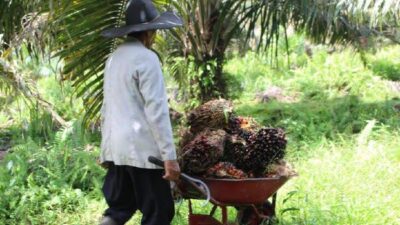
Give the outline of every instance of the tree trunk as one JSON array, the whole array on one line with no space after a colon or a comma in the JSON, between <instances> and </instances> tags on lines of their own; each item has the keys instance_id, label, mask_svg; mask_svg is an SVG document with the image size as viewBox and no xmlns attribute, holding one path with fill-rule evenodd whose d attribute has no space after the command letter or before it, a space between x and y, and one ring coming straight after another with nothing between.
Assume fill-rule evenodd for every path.
<instances>
[{"instance_id":1,"label":"tree trunk","mask_svg":"<svg viewBox=\"0 0 400 225\"><path fill-rule=\"evenodd\" d=\"M208 60L199 62L199 68L201 67L205 68L195 82L199 84L199 96L197 96L201 103L204 103L210 100L222 97L225 98L227 94L227 90L226 81L223 72L224 58L224 53L222 52ZM216 65L212 67L211 65Z\"/></svg>"}]
</instances>

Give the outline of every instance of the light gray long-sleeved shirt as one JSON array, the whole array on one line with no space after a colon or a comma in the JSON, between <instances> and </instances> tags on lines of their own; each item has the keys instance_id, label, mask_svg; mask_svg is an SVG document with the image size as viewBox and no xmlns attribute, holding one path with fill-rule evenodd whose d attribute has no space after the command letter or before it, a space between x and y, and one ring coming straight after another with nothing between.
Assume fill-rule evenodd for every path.
<instances>
[{"instance_id":1,"label":"light gray long-sleeved shirt","mask_svg":"<svg viewBox=\"0 0 400 225\"><path fill-rule=\"evenodd\" d=\"M173 138L172 129L170 120L168 104L160 62L156 54L145 47L142 43L137 40L131 40L119 46L116 50L109 58L106 63L104 82L104 99L102 109L102 133L101 154L100 159L101 163L110 161L117 165L126 165L135 167L152 169L157 167L147 161L149 156L154 156L164 160L176 160L176 153Z\"/></svg>"}]
</instances>

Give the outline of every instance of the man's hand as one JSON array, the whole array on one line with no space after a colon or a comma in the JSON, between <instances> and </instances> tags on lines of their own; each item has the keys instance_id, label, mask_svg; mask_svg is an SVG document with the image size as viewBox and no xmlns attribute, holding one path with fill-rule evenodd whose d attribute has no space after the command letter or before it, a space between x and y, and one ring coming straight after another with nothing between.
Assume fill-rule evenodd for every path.
<instances>
[{"instance_id":1,"label":"man's hand","mask_svg":"<svg viewBox=\"0 0 400 225\"><path fill-rule=\"evenodd\" d=\"M175 181L179 180L180 172L181 172L180 169L178 162L175 160L166 160L168 161L164 161L165 175L164 174L163 178L170 181Z\"/></svg>"}]
</instances>

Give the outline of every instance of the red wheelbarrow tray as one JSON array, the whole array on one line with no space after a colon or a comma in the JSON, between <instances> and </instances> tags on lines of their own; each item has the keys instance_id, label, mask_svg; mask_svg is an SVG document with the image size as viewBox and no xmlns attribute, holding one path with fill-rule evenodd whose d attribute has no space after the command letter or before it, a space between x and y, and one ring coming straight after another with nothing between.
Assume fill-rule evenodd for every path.
<instances>
[{"instance_id":1,"label":"red wheelbarrow tray","mask_svg":"<svg viewBox=\"0 0 400 225\"><path fill-rule=\"evenodd\" d=\"M219 205L229 205L233 206L248 205L262 205L266 200L277 192L279 188L283 186L291 177L282 177L264 178L229 179L198 178L206 183L210 190L211 196L211 202L216 203ZM182 194L183 197L187 199L204 199L205 197L189 183L183 181L178 184L178 188Z\"/></svg>"}]
</instances>

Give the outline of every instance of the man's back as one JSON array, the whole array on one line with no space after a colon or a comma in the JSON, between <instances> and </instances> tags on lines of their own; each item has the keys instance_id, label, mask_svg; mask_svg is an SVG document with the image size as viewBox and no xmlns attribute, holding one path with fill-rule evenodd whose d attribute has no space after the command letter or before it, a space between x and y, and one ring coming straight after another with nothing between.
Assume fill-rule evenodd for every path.
<instances>
[{"instance_id":1,"label":"man's back","mask_svg":"<svg viewBox=\"0 0 400 225\"><path fill-rule=\"evenodd\" d=\"M102 110L102 146L100 158L101 163L107 162L108 167L102 190L109 209L105 210L101 225L108 225L125 224L138 209L142 214L141 225L170 225L174 215L174 206L169 181L179 180L180 170L176 157L169 112L168 103L160 63L156 54L149 50L155 39L157 29L168 29L183 25L182 19L173 12L159 12L151 0L132 0L127 3L125 14L125 25L109 28L103 31L102 36L109 38L123 37L134 38L121 46L111 55L106 64L104 82L104 100ZM164 169L158 168L147 161L149 156L159 157L164 163Z\"/></svg>"},{"instance_id":2,"label":"man's back","mask_svg":"<svg viewBox=\"0 0 400 225\"><path fill-rule=\"evenodd\" d=\"M160 149L165 148L169 151L175 151L172 143L162 136L168 136L172 139L172 132L166 102L166 97L161 68L157 55L153 52L145 47L138 41L133 40L119 46L107 61L105 70L104 87L104 100L102 110L102 153L101 157L102 161L112 161L117 165L127 165L142 168L155 168L155 166L147 162L147 157L151 155L157 157L161 158ZM163 142L165 139L168 143Z\"/></svg>"}]
</instances>

